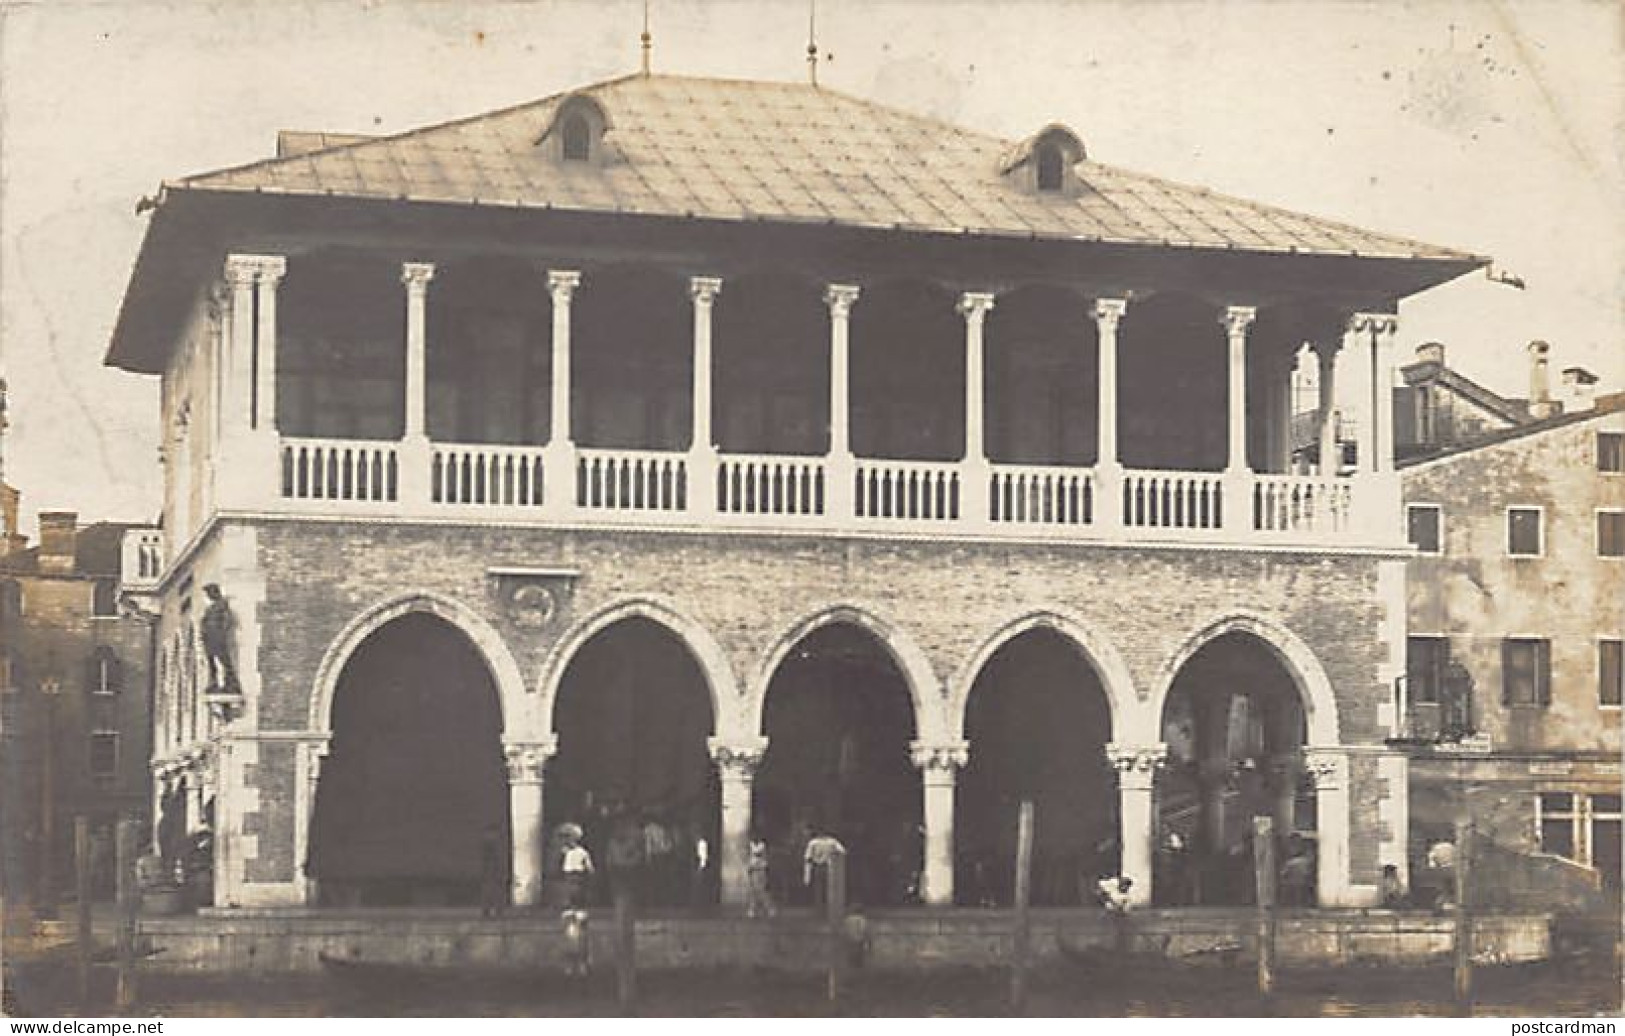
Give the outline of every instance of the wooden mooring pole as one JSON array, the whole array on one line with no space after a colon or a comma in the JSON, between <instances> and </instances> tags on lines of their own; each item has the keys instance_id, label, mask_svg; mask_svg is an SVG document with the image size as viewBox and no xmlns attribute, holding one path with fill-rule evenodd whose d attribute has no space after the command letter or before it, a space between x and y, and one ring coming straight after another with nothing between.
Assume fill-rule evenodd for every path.
<instances>
[{"instance_id":1,"label":"wooden mooring pole","mask_svg":"<svg viewBox=\"0 0 1625 1036\"><path fill-rule=\"evenodd\" d=\"M91 995L92 958L94 952L91 907L91 857L89 823L87 816L77 815L74 819L74 846L76 901L77 990L81 1007L88 1007Z\"/></svg>"},{"instance_id":2,"label":"wooden mooring pole","mask_svg":"<svg viewBox=\"0 0 1625 1036\"><path fill-rule=\"evenodd\" d=\"M1455 824L1454 879L1455 928L1454 935L1454 993L1457 1003L1465 1007L1470 1005L1472 1000L1472 959L1473 921L1469 895L1472 860L1472 846L1473 830L1470 820L1458 819Z\"/></svg>"},{"instance_id":3,"label":"wooden mooring pole","mask_svg":"<svg viewBox=\"0 0 1625 1036\"><path fill-rule=\"evenodd\" d=\"M1015 926L1013 937L1011 988L1011 1008L1017 1014L1025 1011L1027 1000L1027 975L1029 964L1031 936L1031 917L1030 910L1034 815L1034 806L1032 800L1022 800L1018 820L1015 879Z\"/></svg>"},{"instance_id":4,"label":"wooden mooring pole","mask_svg":"<svg viewBox=\"0 0 1625 1036\"><path fill-rule=\"evenodd\" d=\"M120 1010L127 1010L135 1004L138 993L137 970L137 916L140 896L137 875L137 862L143 822L137 817L124 817L118 823L116 844L118 921L117 932L117 971L116 1004Z\"/></svg>"},{"instance_id":5,"label":"wooden mooring pole","mask_svg":"<svg viewBox=\"0 0 1625 1036\"><path fill-rule=\"evenodd\" d=\"M827 998L832 1005L839 1002L844 988L847 957L844 926L846 911L846 874L847 858L844 851L832 854L826 867L826 914L828 933Z\"/></svg>"},{"instance_id":6,"label":"wooden mooring pole","mask_svg":"<svg viewBox=\"0 0 1625 1036\"><path fill-rule=\"evenodd\" d=\"M1253 844L1257 913L1257 986L1260 997L1267 1000L1273 995L1275 981L1277 873L1273 819L1268 816L1254 816L1253 821Z\"/></svg>"},{"instance_id":7,"label":"wooden mooring pole","mask_svg":"<svg viewBox=\"0 0 1625 1036\"><path fill-rule=\"evenodd\" d=\"M637 993L635 921L635 904L632 874L618 875L614 888L616 985L618 1005L623 1012L630 1013L634 1007Z\"/></svg>"}]
</instances>

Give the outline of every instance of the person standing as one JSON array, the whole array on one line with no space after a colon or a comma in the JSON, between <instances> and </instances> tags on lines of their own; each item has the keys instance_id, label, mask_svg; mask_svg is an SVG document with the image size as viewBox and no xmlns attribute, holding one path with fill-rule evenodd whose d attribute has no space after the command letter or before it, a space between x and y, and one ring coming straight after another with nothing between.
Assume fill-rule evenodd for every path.
<instances>
[{"instance_id":1,"label":"person standing","mask_svg":"<svg viewBox=\"0 0 1625 1036\"><path fill-rule=\"evenodd\" d=\"M566 905L572 908L580 908L586 905L588 889L594 870L594 864L590 853L582 843L580 828L572 824L566 825L562 831L564 846L561 869L566 890Z\"/></svg>"},{"instance_id":2,"label":"person standing","mask_svg":"<svg viewBox=\"0 0 1625 1036\"><path fill-rule=\"evenodd\" d=\"M766 840L754 838L749 841L747 864L747 918L774 917L777 911L769 889L769 848Z\"/></svg>"},{"instance_id":3,"label":"person standing","mask_svg":"<svg viewBox=\"0 0 1625 1036\"><path fill-rule=\"evenodd\" d=\"M1393 910L1404 909L1408 904L1408 894L1398 873L1397 864L1385 864L1382 869L1379 888L1383 908Z\"/></svg>"},{"instance_id":4,"label":"person standing","mask_svg":"<svg viewBox=\"0 0 1625 1036\"><path fill-rule=\"evenodd\" d=\"M814 904L824 904L827 900L827 875L829 866L837 856L846 856L846 850L843 844L832 835L820 831L808 840L803 859L804 865L803 872L804 884L812 887Z\"/></svg>"},{"instance_id":5,"label":"person standing","mask_svg":"<svg viewBox=\"0 0 1625 1036\"><path fill-rule=\"evenodd\" d=\"M566 974L573 977L584 977L589 973L591 964L590 955L589 916L586 910L573 907L564 911L561 916L566 946L564 955Z\"/></svg>"},{"instance_id":6,"label":"person standing","mask_svg":"<svg viewBox=\"0 0 1625 1036\"><path fill-rule=\"evenodd\" d=\"M709 841L701 831L695 827L692 840L693 850L693 870L690 883L690 895L691 905L697 908L704 907L709 899L710 855Z\"/></svg>"}]
</instances>

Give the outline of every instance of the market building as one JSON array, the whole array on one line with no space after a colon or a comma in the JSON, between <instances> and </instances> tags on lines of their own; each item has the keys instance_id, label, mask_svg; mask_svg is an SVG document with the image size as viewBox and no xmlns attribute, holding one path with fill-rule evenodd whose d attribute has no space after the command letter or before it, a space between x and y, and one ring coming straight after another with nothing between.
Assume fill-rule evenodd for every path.
<instances>
[{"instance_id":1,"label":"market building","mask_svg":"<svg viewBox=\"0 0 1625 1036\"><path fill-rule=\"evenodd\" d=\"M1316 848L1315 900L1326 907L1375 903L1382 867L1408 868L1407 753L1389 744L1406 722L1393 692L1406 667L1405 538L1389 396L1399 300L1483 267L1485 259L1112 168L1060 124L1006 141L808 85L638 75L391 137L283 133L276 158L167 183L157 199L106 360L161 381L165 476L162 564L148 591L158 618L154 824L182 809L213 824L218 907L474 903L486 845L499 843L514 903L540 903L554 878L549 832L573 821L593 840L617 814L657 827L674 863L658 902L743 902L748 838L770 843L775 885L794 895L805 834L832 831L849 847L854 897L865 904L982 902L1006 899L1017 802L1036 802L1036 901L1077 903L1081 876L1123 872L1141 903L1241 902L1250 816L1263 812ZM1322 473L1293 463L1291 372L1304 345L1355 373L1360 463ZM1330 377L1321 385L1320 442L1336 439Z\"/></svg>"}]
</instances>

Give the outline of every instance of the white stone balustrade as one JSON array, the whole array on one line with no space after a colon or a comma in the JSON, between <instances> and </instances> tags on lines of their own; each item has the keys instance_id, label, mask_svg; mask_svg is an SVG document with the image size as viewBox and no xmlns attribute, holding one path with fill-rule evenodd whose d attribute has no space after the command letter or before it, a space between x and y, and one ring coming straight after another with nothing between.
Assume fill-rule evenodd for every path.
<instances>
[{"instance_id":1,"label":"white stone balustrade","mask_svg":"<svg viewBox=\"0 0 1625 1036\"><path fill-rule=\"evenodd\" d=\"M1246 473L1239 509L1226 494L1227 473L1117 468L1117 492L1108 492L1098 467L854 458L844 494L832 457L720 453L703 484L688 452L575 447L560 472L548 447L433 442L416 495L410 491L399 441L283 438L277 506L415 517L461 512L546 521L564 518L614 521L617 514L654 523L713 522L730 528L789 527L831 531L933 530L982 537L1178 541L1365 546L1397 546L1398 524L1370 520L1386 511L1387 482L1366 477ZM974 478L988 481L982 494L966 492Z\"/></svg>"},{"instance_id":2,"label":"white stone balustrade","mask_svg":"<svg viewBox=\"0 0 1625 1036\"><path fill-rule=\"evenodd\" d=\"M1054 525L1073 527L1087 526L1096 520L1096 481L1093 469L1070 467L996 464L992 466L989 517L992 522L1047 526Z\"/></svg>"},{"instance_id":3,"label":"white stone balustrade","mask_svg":"<svg viewBox=\"0 0 1625 1036\"><path fill-rule=\"evenodd\" d=\"M1253 478L1253 527L1257 532L1332 534L1347 532L1352 526L1353 487L1349 479L1282 475L1258 475Z\"/></svg>"},{"instance_id":4,"label":"white stone balustrade","mask_svg":"<svg viewBox=\"0 0 1625 1036\"><path fill-rule=\"evenodd\" d=\"M495 507L535 508L544 505L544 449L539 447L469 444L435 444L431 449L430 498L434 504L462 504Z\"/></svg>"},{"instance_id":5,"label":"white stone balustrade","mask_svg":"<svg viewBox=\"0 0 1625 1036\"><path fill-rule=\"evenodd\" d=\"M1184 530L1219 530L1225 527L1224 500L1224 475L1209 473L1130 469L1123 472L1123 494L1122 507L1123 525L1129 529Z\"/></svg>"},{"instance_id":6,"label":"white stone balustrade","mask_svg":"<svg viewBox=\"0 0 1625 1036\"><path fill-rule=\"evenodd\" d=\"M686 510L689 500L687 481L687 454L671 452L579 448L577 454L576 505L587 510L674 512Z\"/></svg>"},{"instance_id":7,"label":"white stone balustrade","mask_svg":"<svg viewBox=\"0 0 1625 1036\"><path fill-rule=\"evenodd\" d=\"M719 514L763 515L794 517L815 517L826 513L826 475L823 459L767 455L723 455L718 463L717 508Z\"/></svg>"},{"instance_id":8,"label":"white stone balustrade","mask_svg":"<svg viewBox=\"0 0 1625 1036\"><path fill-rule=\"evenodd\" d=\"M304 439L284 438L281 447L281 495L288 500L393 503L399 499L399 442L337 439Z\"/></svg>"},{"instance_id":9,"label":"white stone balustrade","mask_svg":"<svg viewBox=\"0 0 1625 1036\"><path fill-rule=\"evenodd\" d=\"M960 463L858 458L856 462L855 517L862 519L883 519L900 521L948 522L961 518L961 498L964 482Z\"/></svg>"}]
</instances>

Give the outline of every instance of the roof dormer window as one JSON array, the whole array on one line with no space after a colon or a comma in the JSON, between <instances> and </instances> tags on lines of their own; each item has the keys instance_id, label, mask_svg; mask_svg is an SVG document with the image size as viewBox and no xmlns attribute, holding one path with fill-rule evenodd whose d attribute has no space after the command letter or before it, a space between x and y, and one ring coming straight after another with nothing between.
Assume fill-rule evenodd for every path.
<instances>
[{"instance_id":1,"label":"roof dormer window","mask_svg":"<svg viewBox=\"0 0 1625 1036\"><path fill-rule=\"evenodd\" d=\"M1012 148L1001 163L1001 174L1025 190L1034 193L1068 195L1075 194L1079 187L1074 167L1086 158L1083 142L1069 128L1058 124L1051 124Z\"/></svg>"},{"instance_id":2,"label":"roof dormer window","mask_svg":"<svg viewBox=\"0 0 1625 1036\"><path fill-rule=\"evenodd\" d=\"M612 126L607 113L596 98L583 94L576 94L563 99L556 108L552 119L537 141L537 145L546 149L554 161L602 166L606 160L604 136Z\"/></svg>"},{"instance_id":3,"label":"roof dormer window","mask_svg":"<svg viewBox=\"0 0 1625 1036\"><path fill-rule=\"evenodd\" d=\"M591 139L590 128L586 119L581 113L575 111L564 118L560 132L561 138L562 157L566 161L586 162L591 160Z\"/></svg>"},{"instance_id":4,"label":"roof dormer window","mask_svg":"<svg viewBox=\"0 0 1625 1036\"><path fill-rule=\"evenodd\" d=\"M1047 141L1035 148L1036 188L1042 192L1058 192L1063 189L1065 168L1063 156L1059 147L1055 143Z\"/></svg>"}]
</instances>

